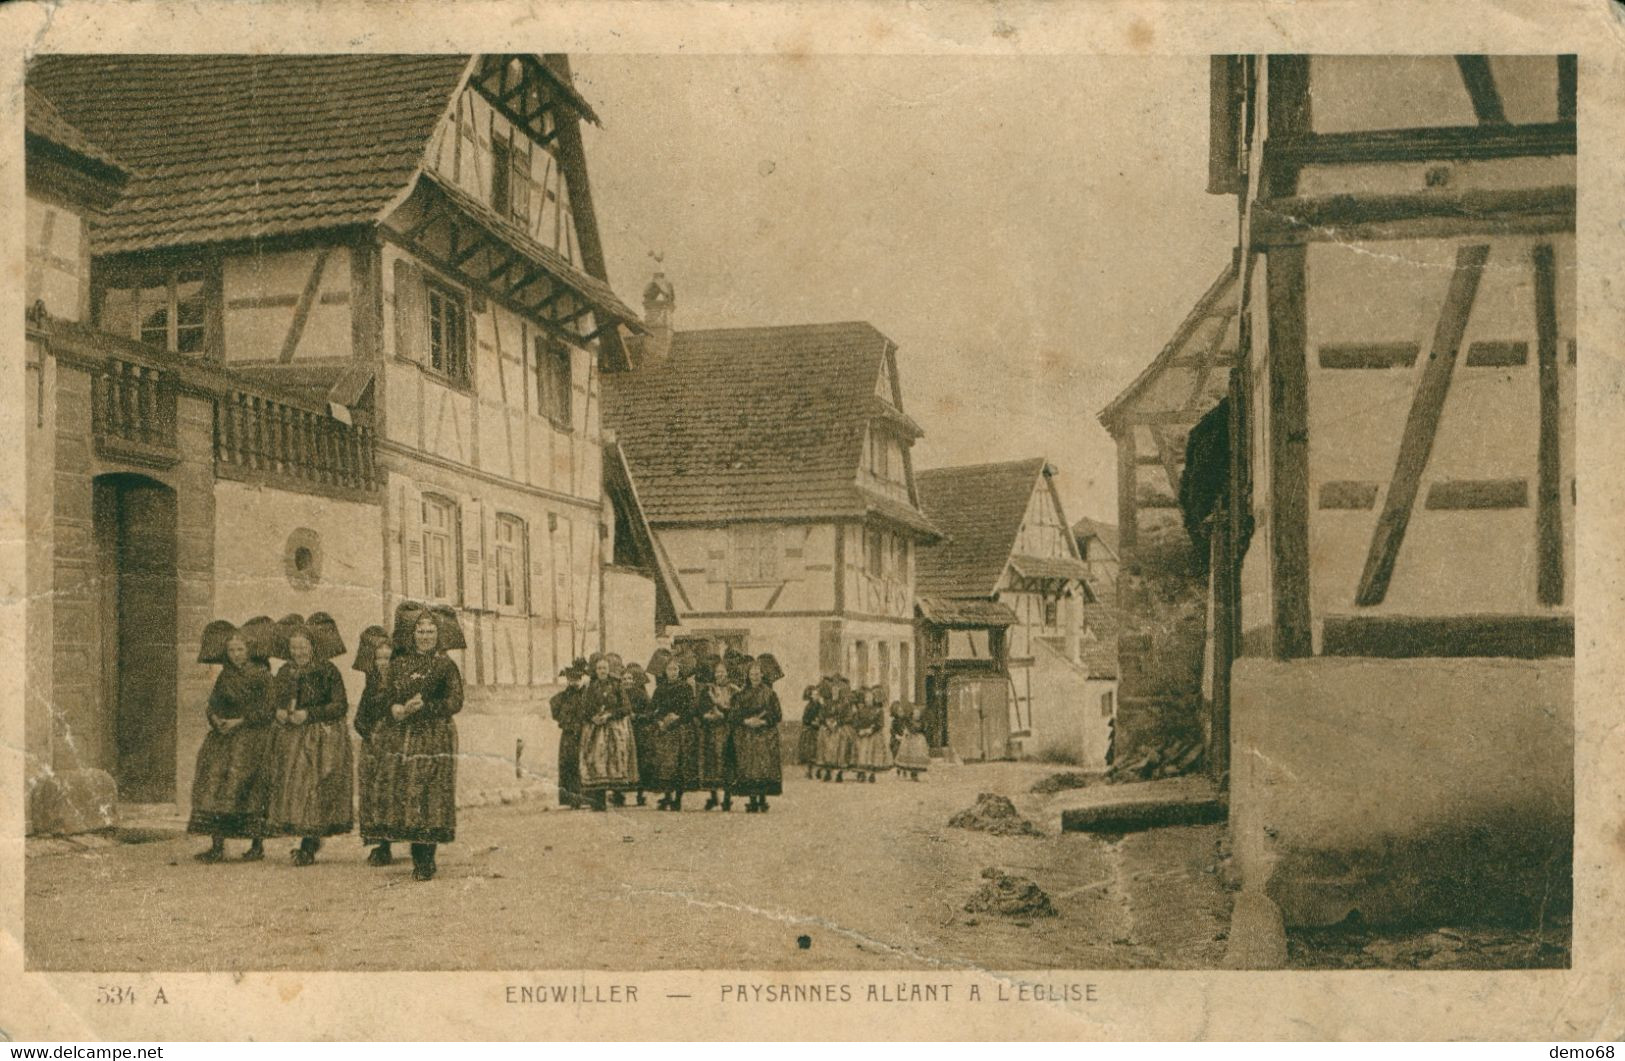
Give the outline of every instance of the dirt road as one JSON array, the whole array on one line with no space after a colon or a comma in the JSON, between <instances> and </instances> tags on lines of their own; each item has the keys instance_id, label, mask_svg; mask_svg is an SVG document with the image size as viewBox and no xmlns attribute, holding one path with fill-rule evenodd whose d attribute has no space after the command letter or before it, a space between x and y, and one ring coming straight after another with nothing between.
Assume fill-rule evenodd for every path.
<instances>
[{"instance_id":1,"label":"dirt road","mask_svg":"<svg viewBox=\"0 0 1625 1061\"><path fill-rule=\"evenodd\" d=\"M329 842L316 866L296 869L279 839L261 864L199 865L190 856L207 842L175 835L145 843L36 843L26 868L26 944L29 968L57 970L868 968L1189 968L1215 965L1222 958L1229 902L1213 869L1223 826L1171 828L1110 841L1060 832L1055 800L1026 791L1050 770L1024 763L944 767L917 785L883 776L876 784L825 785L793 776L768 815L702 813L697 799L681 815L630 807L603 814L563 811L533 803L465 810L460 817L458 842L442 849L438 879L415 884L405 858L391 868L369 868L355 835ZM962 909L988 866L1032 878L1049 894L1058 915L1028 919L968 914ZM983 791L1006 794L1047 834L1041 838L997 837L945 827Z\"/></svg>"}]
</instances>

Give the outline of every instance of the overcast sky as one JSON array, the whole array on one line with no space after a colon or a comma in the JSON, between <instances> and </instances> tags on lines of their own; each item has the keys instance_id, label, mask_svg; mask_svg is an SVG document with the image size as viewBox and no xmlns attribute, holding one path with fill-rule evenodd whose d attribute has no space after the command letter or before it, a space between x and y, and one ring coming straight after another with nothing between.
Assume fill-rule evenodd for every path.
<instances>
[{"instance_id":1,"label":"overcast sky","mask_svg":"<svg viewBox=\"0 0 1625 1061\"><path fill-rule=\"evenodd\" d=\"M612 282L635 307L659 249L676 291L678 329L867 320L898 343L904 405L927 433L914 450L916 468L1046 455L1062 471L1058 483L1068 516L1116 519L1115 454L1095 416L1155 355L1229 258L1235 239L1235 200L1206 194L1207 58L574 56L576 80L605 123L587 132L588 163Z\"/></svg>"}]
</instances>

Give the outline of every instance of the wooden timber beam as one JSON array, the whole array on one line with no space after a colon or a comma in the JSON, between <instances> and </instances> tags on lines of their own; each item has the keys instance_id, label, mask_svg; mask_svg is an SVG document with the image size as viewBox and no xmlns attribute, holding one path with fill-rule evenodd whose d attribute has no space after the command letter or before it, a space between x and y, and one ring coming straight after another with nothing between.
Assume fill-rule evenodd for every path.
<instances>
[{"instance_id":1,"label":"wooden timber beam","mask_svg":"<svg viewBox=\"0 0 1625 1061\"><path fill-rule=\"evenodd\" d=\"M1507 121L1502 100L1494 79L1488 56L1475 54L1456 56L1456 61L1463 81L1472 102L1476 118L1480 125L1505 125Z\"/></svg>"},{"instance_id":2,"label":"wooden timber beam","mask_svg":"<svg viewBox=\"0 0 1625 1061\"><path fill-rule=\"evenodd\" d=\"M1274 545L1272 575L1274 654L1281 659L1305 658L1313 652L1310 603L1308 424L1307 370L1306 248L1293 246L1272 248L1267 260L1266 286L1269 326L1268 340L1270 421L1271 535Z\"/></svg>"},{"instance_id":3,"label":"wooden timber beam","mask_svg":"<svg viewBox=\"0 0 1625 1061\"><path fill-rule=\"evenodd\" d=\"M1558 93L1557 110L1559 121L1574 122L1576 118L1577 104L1577 56L1573 54L1557 56L1558 72Z\"/></svg>"},{"instance_id":4,"label":"wooden timber beam","mask_svg":"<svg viewBox=\"0 0 1625 1061\"><path fill-rule=\"evenodd\" d=\"M1356 595L1356 604L1367 607L1383 602L1437 432L1454 367L1489 250L1487 243L1460 247L1444 305L1436 327L1432 347L1409 412L1393 474L1383 507L1375 526L1367 558Z\"/></svg>"},{"instance_id":5,"label":"wooden timber beam","mask_svg":"<svg viewBox=\"0 0 1625 1061\"><path fill-rule=\"evenodd\" d=\"M1576 217L1576 190L1573 185L1508 191L1473 191L1445 194L1428 192L1373 195L1346 194L1259 200L1253 207L1250 236L1254 248L1309 242L1421 238L1446 238L1468 234L1524 234L1573 231Z\"/></svg>"},{"instance_id":6,"label":"wooden timber beam","mask_svg":"<svg viewBox=\"0 0 1625 1061\"><path fill-rule=\"evenodd\" d=\"M1266 162L1293 166L1362 163L1476 160L1530 156L1575 154L1577 145L1576 125L1572 119L1558 122L1323 133L1310 132L1269 140L1265 145ZM1273 195L1289 194L1277 191Z\"/></svg>"},{"instance_id":7,"label":"wooden timber beam","mask_svg":"<svg viewBox=\"0 0 1625 1061\"><path fill-rule=\"evenodd\" d=\"M1553 246L1543 243L1533 247L1534 284L1539 400L1539 435L1537 457L1538 476L1536 518L1537 550L1537 598L1542 605L1560 605L1564 598L1564 550L1561 503L1560 403L1559 392L1555 262Z\"/></svg>"},{"instance_id":8,"label":"wooden timber beam","mask_svg":"<svg viewBox=\"0 0 1625 1061\"><path fill-rule=\"evenodd\" d=\"M1568 616L1520 615L1478 615L1415 617L1357 615L1353 616L1327 616L1324 621L1322 654L1326 656L1396 658L1452 657L1565 658L1574 656L1574 621Z\"/></svg>"}]
</instances>

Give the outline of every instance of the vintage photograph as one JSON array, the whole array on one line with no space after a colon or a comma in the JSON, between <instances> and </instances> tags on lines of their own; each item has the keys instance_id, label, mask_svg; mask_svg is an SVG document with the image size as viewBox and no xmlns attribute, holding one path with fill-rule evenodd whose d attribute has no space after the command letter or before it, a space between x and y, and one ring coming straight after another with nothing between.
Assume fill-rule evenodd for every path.
<instances>
[{"instance_id":1,"label":"vintage photograph","mask_svg":"<svg viewBox=\"0 0 1625 1061\"><path fill-rule=\"evenodd\" d=\"M26 470L24 969L31 972L125 971L1570 969L1574 904L1578 61L1573 54L862 55L808 54L55 54L34 55L24 74L26 389L14 437Z\"/></svg>"}]
</instances>

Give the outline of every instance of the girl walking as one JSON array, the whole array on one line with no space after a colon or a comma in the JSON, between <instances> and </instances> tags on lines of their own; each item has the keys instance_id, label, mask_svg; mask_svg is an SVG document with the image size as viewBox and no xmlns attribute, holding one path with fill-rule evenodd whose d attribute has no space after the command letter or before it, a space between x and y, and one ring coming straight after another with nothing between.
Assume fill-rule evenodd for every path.
<instances>
[{"instance_id":1,"label":"girl walking","mask_svg":"<svg viewBox=\"0 0 1625 1061\"><path fill-rule=\"evenodd\" d=\"M764 654L759 658L745 662L746 686L734 697L732 714L736 772L733 792L748 796L747 813L765 813L769 810L768 797L782 794L782 767L779 725L782 720L782 708L768 676L781 677L782 673L772 655Z\"/></svg>"},{"instance_id":2,"label":"girl walking","mask_svg":"<svg viewBox=\"0 0 1625 1061\"><path fill-rule=\"evenodd\" d=\"M211 837L211 847L193 857L203 863L217 863L225 859L224 843L227 838L247 839L250 844L243 861L262 860L267 805L266 762L272 714L267 697L271 676L265 661L253 659L249 639L229 622L215 621L205 628L198 662L219 662L222 666L206 706L209 730L198 752L188 832Z\"/></svg>"},{"instance_id":3,"label":"girl walking","mask_svg":"<svg viewBox=\"0 0 1625 1061\"><path fill-rule=\"evenodd\" d=\"M398 608L394 643L397 651L389 663L386 696L390 723L399 734L380 761L378 783L384 795L379 819L370 826L381 841L410 843L414 881L429 881L437 874L437 845L454 841L456 818L456 769L458 738L454 717L463 707L463 680L458 667L444 652L465 646L454 616L407 603Z\"/></svg>"},{"instance_id":4,"label":"girl walking","mask_svg":"<svg viewBox=\"0 0 1625 1061\"><path fill-rule=\"evenodd\" d=\"M362 741L358 765L358 816L363 846L374 847L367 858L370 866L386 866L392 863L391 842L379 836L388 803L388 792L380 780L385 768L380 765L399 749L401 731L390 715L390 668L394 651L388 632L376 625L367 628L360 634L358 649L352 668L365 674L365 687L357 707L354 726Z\"/></svg>"},{"instance_id":5,"label":"girl walking","mask_svg":"<svg viewBox=\"0 0 1625 1061\"><path fill-rule=\"evenodd\" d=\"M730 715L736 688L730 680L727 668L721 660L715 660L699 671L700 686L699 690L698 721L700 759L698 787L710 791L704 810L720 807L725 813L732 810L733 759L732 730Z\"/></svg>"},{"instance_id":6,"label":"girl walking","mask_svg":"<svg viewBox=\"0 0 1625 1061\"><path fill-rule=\"evenodd\" d=\"M345 834L354 827L353 754L346 720L349 706L343 678L330 658L345 651L334 622L323 612L304 620L295 614L279 623L279 651L287 659L271 681L269 695L274 714L267 830L269 834L298 836L301 844L291 852L295 866L311 866L324 837Z\"/></svg>"}]
</instances>

